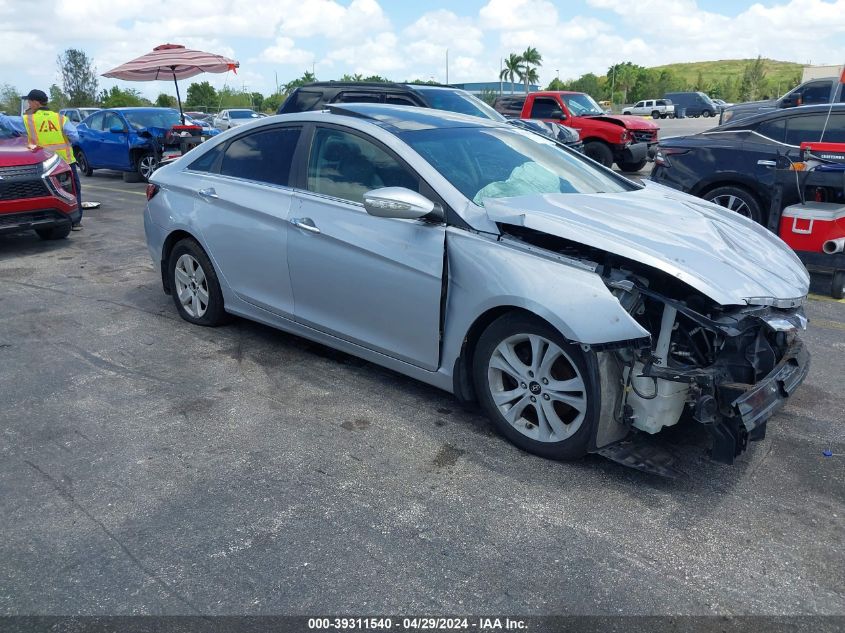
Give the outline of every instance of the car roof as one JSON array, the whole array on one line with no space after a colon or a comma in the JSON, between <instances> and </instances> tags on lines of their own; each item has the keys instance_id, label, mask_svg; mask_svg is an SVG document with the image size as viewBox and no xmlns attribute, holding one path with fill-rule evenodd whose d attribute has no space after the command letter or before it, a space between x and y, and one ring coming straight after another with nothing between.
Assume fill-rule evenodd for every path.
<instances>
[{"instance_id":1,"label":"car roof","mask_svg":"<svg viewBox=\"0 0 845 633\"><path fill-rule=\"evenodd\" d=\"M403 132L437 128L500 127L511 129L507 124L498 122L488 119L441 110L411 106L364 103L360 104L327 104L326 109L332 114L349 116L365 119L393 134L399 134Z\"/></svg>"},{"instance_id":2,"label":"car roof","mask_svg":"<svg viewBox=\"0 0 845 633\"><path fill-rule=\"evenodd\" d=\"M144 111L154 112L167 110L172 111L177 111L176 108L163 107L145 106L138 107L122 107L108 108L107 111L128 112L146 112Z\"/></svg>"},{"instance_id":3,"label":"car roof","mask_svg":"<svg viewBox=\"0 0 845 633\"><path fill-rule=\"evenodd\" d=\"M838 113L845 111L845 103L835 103L831 109L831 104L817 104L805 106L799 106L788 108L772 110L742 118L736 121L732 121L707 131L718 130L724 130L743 129L751 125L767 120L803 114L827 113L829 111Z\"/></svg>"}]
</instances>

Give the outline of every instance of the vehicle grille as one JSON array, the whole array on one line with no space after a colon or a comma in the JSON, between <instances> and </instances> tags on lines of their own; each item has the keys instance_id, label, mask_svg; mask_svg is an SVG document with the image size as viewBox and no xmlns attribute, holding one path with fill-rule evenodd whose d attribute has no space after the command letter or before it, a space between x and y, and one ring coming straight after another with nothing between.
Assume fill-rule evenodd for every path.
<instances>
[{"instance_id":1,"label":"vehicle grille","mask_svg":"<svg viewBox=\"0 0 845 633\"><path fill-rule=\"evenodd\" d=\"M70 221L68 216L55 210L48 209L21 213L5 214L0 214L0 231L4 231L13 230L17 228L25 228L29 226L45 224L53 224Z\"/></svg>"},{"instance_id":2,"label":"vehicle grille","mask_svg":"<svg viewBox=\"0 0 845 633\"><path fill-rule=\"evenodd\" d=\"M0 180L0 200L4 201L49 196L51 195L44 182L39 178L35 180L12 181L4 180Z\"/></svg>"},{"instance_id":3,"label":"vehicle grille","mask_svg":"<svg viewBox=\"0 0 845 633\"><path fill-rule=\"evenodd\" d=\"M657 132L648 130L633 130L632 132L635 142L639 142L652 143L657 142Z\"/></svg>"},{"instance_id":4,"label":"vehicle grille","mask_svg":"<svg viewBox=\"0 0 845 633\"><path fill-rule=\"evenodd\" d=\"M40 177L41 171L41 167L39 163L34 165L18 166L0 167L0 177L7 178L32 177Z\"/></svg>"}]
</instances>

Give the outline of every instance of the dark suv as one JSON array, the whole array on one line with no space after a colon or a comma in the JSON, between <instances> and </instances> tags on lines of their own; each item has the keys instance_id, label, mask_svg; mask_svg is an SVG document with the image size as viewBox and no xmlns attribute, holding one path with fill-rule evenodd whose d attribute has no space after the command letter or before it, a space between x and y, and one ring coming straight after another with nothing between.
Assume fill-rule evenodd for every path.
<instances>
[{"instance_id":1,"label":"dark suv","mask_svg":"<svg viewBox=\"0 0 845 633\"><path fill-rule=\"evenodd\" d=\"M536 121L505 118L486 103L466 91L449 86L426 84L411 84L352 82L316 82L296 89L278 109L277 114L284 114L323 109L327 104L346 103L378 103L431 108L509 123L554 139L572 149L580 151L584 148L578 132L567 126Z\"/></svg>"}]
</instances>

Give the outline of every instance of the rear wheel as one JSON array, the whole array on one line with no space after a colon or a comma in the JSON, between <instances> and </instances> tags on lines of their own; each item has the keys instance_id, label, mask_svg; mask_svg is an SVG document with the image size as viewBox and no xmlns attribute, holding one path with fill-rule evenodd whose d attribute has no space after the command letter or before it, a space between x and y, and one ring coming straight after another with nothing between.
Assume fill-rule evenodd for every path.
<instances>
[{"instance_id":1,"label":"rear wheel","mask_svg":"<svg viewBox=\"0 0 845 633\"><path fill-rule=\"evenodd\" d=\"M91 167L86 155L81 149L75 149L74 152L74 156L76 160L77 165L80 172L87 177L92 176L93 170Z\"/></svg>"},{"instance_id":2,"label":"rear wheel","mask_svg":"<svg viewBox=\"0 0 845 633\"><path fill-rule=\"evenodd\" d=\"M229 315L225 312L223 298L216 273L208 257L200 245L194 239L183 239L174 246L168 261L168 272L172 298L181 317L191 323L204 326L216 326L229 321Z\"/></svg>"},{"instance_id":3,"label":"rear wheel","mask_svg":"<svg viewBox=\"0 0 845 633\"><path fill-rule=\"evenodd\" d=\"M600 141L590 141L584 144L584 154L593 160L609 168L612 167L613 161L613 154L610 148L605 144Z\"/></svg>"},{"instance_id":4,"label":"rear wheel","mask_svg":"<svg viewBox=\"0 0 845 633\"><path fill-rule=\"evenodd\" d=\"M711 116L711 112L709 110L705 110L701 113L704 118L708 118Z\"/></svg>"},{"instance_id":5,"label":"rear wheel","mask_svg":"<svg viewBox=\"0 0 845 633\"><path fill-rule=\"evenodd\" d=\"M702 196L704 199L724 207L748 218L758 223L762 223L762 216L761 205L755 196L747 190L736 186L722 186L711 190Z\"/></svg>"},{"instance_id":6,"label":"rear wheel","mask_svg":"<svg viewBox=\"0 0 845 633\"><path fill-rule=\"evenodd\" d=\"M578 346L568 342L553 328L541 320L520 314L507 314L492 323L479 339L473 363L474 383L482 406L499 432L517 446L533 454L552 459L577 459L586 454L588 443L599 409L594 355L589 356Z\"/></svg>"},{"instance_id":7,"label":"rear wheel","mask_svg":"<svg viewBox=\"0 0 845 633\"><path fill-rule=\"evenodd\" d=\"M71 225L69 222L66 224L60 225L48 228L35 229L36 234L43 240L58 240L67 238L71 231Z\"/></svg>"},{"instance_id":8,"label":"rear wheel","mask_svg":"<svg viewBox=\"0 0 845 633\"><path fill-rule=\"evenodd\" d=\"M831 290L831 296L836 299L843 299L845 296L845 271L839 270L833 276Z\"/></svg>"}]
</instances>

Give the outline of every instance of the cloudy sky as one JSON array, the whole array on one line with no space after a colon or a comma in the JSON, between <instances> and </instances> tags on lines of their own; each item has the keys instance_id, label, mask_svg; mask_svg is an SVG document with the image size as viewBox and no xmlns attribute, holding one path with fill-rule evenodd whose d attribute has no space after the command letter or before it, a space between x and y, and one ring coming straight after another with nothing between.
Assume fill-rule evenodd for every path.
<instances>
[{"instance_id":1,"label":"cloudy sky","mask_svg":"<svg viewBox=\"0 0 845 633\"><path fill-rule=\"evenodd\" d=\"M430 0L422 3L405 0L71 0L0 0L0 83L8 83L24 91L58 82L55 56L67 48L80 48L92 57L100 73L150 50L157 44L171 42L227 55L241 61L238 75L205 75L213 84L271 93L277 79L281 85L313 68L319 79L336 79L345 73L378 74L396 80L430 79L445 82L447 49L449 82L496 80L502 56L533 46L544 56L539 78L544 85L556 76L572 79L588 71L603 74L611 63L628 60L647 66L675 62L757 57L816 64L845 63L845 0L709 0ZM161 91L173 92L165 82L130 84L153 98ZM101 78L101 87L129 84Z\"/></svg>"}]
</instances>

